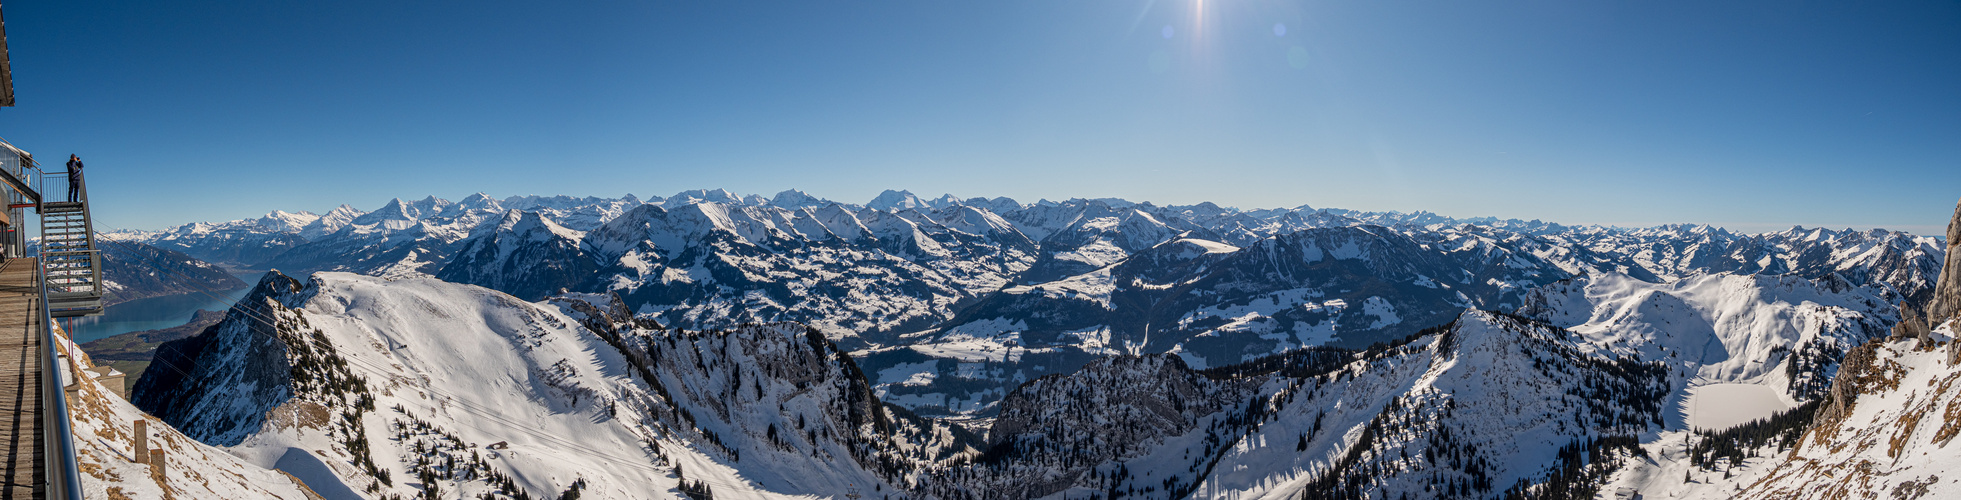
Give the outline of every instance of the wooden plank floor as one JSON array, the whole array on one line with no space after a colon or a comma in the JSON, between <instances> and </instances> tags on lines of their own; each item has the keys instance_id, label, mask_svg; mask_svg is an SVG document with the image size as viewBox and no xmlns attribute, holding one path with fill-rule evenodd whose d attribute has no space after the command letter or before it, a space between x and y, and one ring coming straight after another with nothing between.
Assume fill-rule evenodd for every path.
<instances>
[{"instance_id":1,"label":"wooden plank floor","mask_svg":"<svg viewBox=\"0 0 1961 500\"><path fill-rule=\"evenodd\" d=\"M38 309L39 296L33 282L35 260L28 258L8 259L0 269L0 478L4 478L4 488L0 490L0 500L45 499L46 472L43 457L44 439L40 407L42 383L39 378L43 358Z\"/></svg>"}]
</instances>

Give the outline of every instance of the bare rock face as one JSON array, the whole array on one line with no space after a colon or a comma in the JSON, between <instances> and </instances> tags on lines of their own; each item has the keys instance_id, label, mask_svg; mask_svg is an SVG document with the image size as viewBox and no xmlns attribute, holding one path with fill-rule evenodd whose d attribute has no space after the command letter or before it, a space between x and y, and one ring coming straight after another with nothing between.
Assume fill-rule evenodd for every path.
<instances>
[{"instance_id":1,"label":"bare rock face","mask_svg":"<svg viewBox=\"0 0 1961 500\"><path fill-rule=\"evenodd\" d=\"M1900 321L1894 325L1889 341L1903 340L1911 338L1924 344L1929 341L1929 336L1931 328L1926 317L1920 310L1909 303L1904 303L1899 304L1900 314Z\"/></svg>"},{"instance_id":2,"label":"bare rock face","mask_svg":"<svg viewBox=\"0 0 1961 500\"><path fill-rule=\"evenodd\" d=\"M1839 371L1829 391L1827 402L1819 411L1814 427L1823 427L1827 424L1835 426L1850 414L1859 395L1864 392L1869 392L1874 373L1878 371L1877 362L1877 344L1869 342L1855 347L1847 352L1841 362Z\"/></svg>"},{"instance_id":3,"label":"bare rock face","mask_svg":"<svg viewBox=\"0 0 1961 500\"><path fill-rule=\"evenodd\" d=\"M1929 323L1937 327L1947 321L1961 315L1961 250L1961 230L1961 203L1958 203L1955 215L1948 228L1946 246L1946 258L1937 283L1933 299L1928 310Z\"/></svg>"}]
</instances>

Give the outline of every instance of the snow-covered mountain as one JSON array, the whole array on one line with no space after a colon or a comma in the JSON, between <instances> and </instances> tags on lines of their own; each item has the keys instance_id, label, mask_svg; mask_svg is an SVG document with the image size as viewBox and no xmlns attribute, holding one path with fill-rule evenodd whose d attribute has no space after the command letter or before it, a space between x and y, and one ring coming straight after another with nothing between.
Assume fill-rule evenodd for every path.
<instances>
[{"instance_id":1,"label":"snow-covered mountain","mask_svg":"<svg viewBox=\"0 0 1961 500\"><path fill-rule=\"evenodd\" d=\"M211 294L243 288L249 285L234 277L218 266L182 253L137 242L104 238L99 243L105 290L104 305L111 305L151 297L196 293Z\"/></svg>"},{"instance_id":2,"label":"snow-covered mountain","mask_svg":"<svg viewBox=\"0 0 1961 500\"><path fill-rule=\"evenodd\" d=\"M504 210L494 203L468 205L432 197L413 202L394 199L381 208L354 218L333 232L293 247L256 265L298 272L329 271L355 272L386 277L426 276L438 271L462 247L460 243L483 225L501 219Z\"/></svg>"},{"instance_id":3,"label":"snow-covered mountain","mask_svg":"<svg viewBox=\"0 0 1961 500\"><path fill-rule=\"evenodd\" d=\"M200 260L223 264L257 263L269 259L309 240L301 234L310 226L324 226L324 218L316 217L305 226L294 228L279 216L291 214L276 211L260 219L235 221L220 223L191 223L156 232L110 232L108 238L134 241L184 253ZM302 216L312 217L311 213L301 212Z\"/></svg>"},{"instance_id":4,"label":"snow-covered mountain","mask_svg":"<svg viewBox=\"0 0 1961 500\"><path fill-rule=\"evenodd\" d=\"M1648 283L1615 273L1587 276L1534 289L1518 312L1570 330L1581 348L1643 359L1670 359L1677 385L1742 384L1766 388L1788 406L1823 397L1837 371L1837 364L1850 349L1885 335L1898 319L1890 289L1853 287L1838 279L1809 280L1793 276L1744 275L1721 273L1662 283Z\"/></svg>"},{"instance_id":5,"label":"snow-covered mountain","mask_svg":"<svg viewBox=\"0 0 1961 500\"><path fill-rule=\"evenodd\" d=\"M708 331L671 330L629 314L615 296L583 295L530 304L493 290L423 278L389 280L342 273L316 273L307 283L272 272L215 327L159 348L157 362L175 369L147 371L132 395L136 405L186 435L242 459L228 468L285 470L330 498L404 498L424 494L442 498L547 498L576 489L586 498L679 498L695 487L726 495L759 494L834 497L853 491L892 491L934 464L973 454L978 441L967 430L881 403L849 355L812 328L787 322Z\"/></svg>"},{"instance_id":6,"label":"snow-covered mountain","mask_svg":"<svg viewBox=\"0 0 1961 500\"><path fill-rule=\"evenodd\" d=\"M462 247L434 276L447 281L480 285L504 291L528 300L540 300L579 286L598 271L598 264L580 247L585 233L561 226L536 212L509 210L502 215L496 226L479 229L481 234L463 241Z\"/></svg>"},{"instance_id":7,"label":"snow-covered mountain","mask_svg":"<svg viewBox=\"0 0 1961 500\"><path fill-rule=\"evenodd\" d=\"M575 294L530 304L491 290L425 278L389 279L320 272L304 283L273 273L217 327L159 349L159 360L184 372L147 371L134 396L140 406L189 436L243 458L244 465L288 471L314 489L372 497L433 491L445 499L487 494L549 496L577 486L595 498L679 497L704 488L716 495L811 496L894 493L923 498L1014 498L1080 496L1289 498L1330 492L1385 497L1482 497L1600 483L1659 452L1682 426L1688 389L1710 377L1776 378L1745 357L1777 352L1758 345L1860 333L1839 327L1869 323L1854 310L1776 329L1755 324L1832 309L1814 302L1864 297L1793 279L1719 275L1705 282L1628 294L1606 293L1615 286L1656 287L1623 277L1608 278L1531 307L1551 318L1589 318L1573 330L1503 313L1468 310L1445 325L1366 350L1302 349L1229 366L1195 370L1174 354L1104 357L1066 374L1043 376L1004 394L998 417L981 421L921 418L880 398L870 374L818 329L784 322L705 331L664 328L614 295ZM1692 308L1729 304L1704 331L1713 346L1741 346L1734 355L1682 359L1675 344L1646 335L1655 321L1685 321L1696 314L1629 316L1672 292Z\"/></svg>"},{"instance_id":8,"label":"snow-covered mountain","mask_svg":"<svg viewBox=\"0 0 1961 500\"><path fill-rule=\"evenodd\" d=\"M82 378L72 386L69 400L77 464L86 498L128 499L139 498L175 499L206 498L310 500L322 498L292 474L253 464L220 448L196 440L136 408L118 394L121 387L106 387L99 383L95 363L71 344L63 351L75 354L63 359L73 362ZM149 450L162 452L163 468L135 462L135 440L144 439ZM144 435L137 436L136 421L145 421Z\"/></svg>"},{"instance_id":9,"label":"snow-covered mountain","mask_svg":"<svg viewBox=\"0 0 1961 500\"><path fill-rule=\"evenodd\" d=\"M333 497L477 497L487 492L545 498L577 487L591 498L644 498L649 492L674 491L672 463L713 463L680 450L647 405L662 404L622 355L556 308L524 303L496 291L420 278L389 281L347 274L318 273L307 284L270 272L226 319L203 334L160 347L157 359L183 371L148 370L133 395L135 404L197 440L223 448L257 466L283 469ZM699 475L714 468L691 467Z\"/></svg>"},{"instance_id":10,"label":"snow-covered mountain","mask_svg":"<svg viewBox=\"0 0 1961 500\"><path fill-rule=\"evenodd\" d=\"M307 215L185 226L131 238L201 248L228 265L303 273L326 270L390 277L435 276L539 299L561 292L616 293L634 310L663 324L693 329L790 320L811 325L856 353L883 396L924 414L988 414L1013 385L1047 374L1066 373L1109 353L1175 353L1194 367L1223 366L1306 346L1331 345L1355 349L1400 338L1448 321L1466 308L1513 310L1534 287L1582 276L1626 275L1643 282L1662 283L1714 274L1793 276L1869 288L1880 301L1920 300L1929 294L1946 253L1936 239L1895 232L1804 229L1747 236L1704 225L1626 229L1485 218L1454 219L1430 213L1363 212L1312 207L1242 210L1207 204L1165 207L1110 198L1022 204L1005 198L923 197L891 190L866 205L837 204L793 189L769 198L720 190L691 190L663 198L489 197L480 193L456 203L432 197L412 202L395 200L369 214L344 207L302 223ZM267 256L238 251L243 242L264 242Z\"/></svg>"},{"instance_id":11,"label":"snow-covered mountain","mask_svg":"<svg viewBox=\"0 0 1961 500\"><path fill-rule=\"evenodd\" d=\"M884 211L787 192L772 199L704 189L646 203L560 197L403 202L351 219L289 260L367 270L292 278L272 272L214 328L164 347L131 399L208 454L199 465L249 478L286 473L327 497L553 497L577 490L582 498L1274 498L1601 498L1623 488L1648 498L1943 497L1959 492L1944 474L1961 421L1950 407L1961 378L1961 277L1961 207L1946 242L1899 233L1804 230L1741 236L1702 226L1624 229L1327 209L1235 210L1208 204L1170 208L1115 200L1020 203L894 193ZM600 221L583 229L560 221L575 212Z\"/></svg>"},{"instance_id":12,"label":"snow-covered mountain","mask_svg":"<svg viewBox=\"0 0 1961 500\"><path fill-rule=\"evenodd\" d=\"M938 497L1020 498L1070 491L1122 491L1140 496L1174 496L1200 488L1269 488L1280 476L1244 483L1223 475L1270 459L1241 460L1234 455L1310 441L1318 452L1297 448L1285 468L1362 453L1329 434L1307 438L1275 419L1315 418L1329 429L1363 429L1410 405L1470 405L1489 439L1512 421L1485 418L1501 410L1565 436L1586 436L1589 429L1643 429L1655 424L1667 380L1657 367L1564 347L1558 329L1490 313L1468 313L1451 326L1402 344L1361 353L1332 349L1300 351L1259 363L1199 372L1172 355L1108 358L1071 374L1050 376L1014 390L984 440L952 422L918 417L881 401L852 357L814 328L778 323L708 331L671 330L628 313L618 296L576 295L533 305L487 289L424 278L389 280L338 273L317 273L306 284L271 272L225 320L198 336L164 345L157 360L182 371L147 371L135 394L136 404L196 440L225 449L248 465L291 472L314 490L373 497L430 493L447 498L497 494L541 496L575 488L594 498L679 496L696 487L727 494L817 495L893 491ZM1499 450L1410 477L1449 472L1467 488L1489 488L1546 468ZM1443 398L1444 392L1411 389L1408 381L1435 379L1438 370L1460 374L1449 379L1484 388L1453 403L1397 403L1411 393ZM1497 396L1522 382L1541 387L1529 407ZM1599 406L1584 394L1632 393L1623 406ZM1306 416L1328 408L1350 408L1337 416ZM1345 475L1374 470L1342 466Z\"/></svg>"},{"instance_id":13,"label":"snow-covered mountain","mask_svg":"<svg viewBox=\"0 0 1961 500\"><path fill-rule=\"evenodd\" d=\"M1961 207L1960 203L1947 231L1945 267L1924 300L1908 302L1903 318L1890 335L1859 346L1846 353L1829 390L1810 405L1740 427L1730 433L1703 437L1707 469L1724 468L1725 481L1715 481L1711 470L1707 497L1732 495L1736 498L1948 498L1961 496L1961 485L1951 477L1954 464L1961 461L1961 447L1951 445L1961 430L1961 330L1961 273ZM1617 480L1642 485L1645 470L1632 471Z\"/></svg>"}]
</instances>

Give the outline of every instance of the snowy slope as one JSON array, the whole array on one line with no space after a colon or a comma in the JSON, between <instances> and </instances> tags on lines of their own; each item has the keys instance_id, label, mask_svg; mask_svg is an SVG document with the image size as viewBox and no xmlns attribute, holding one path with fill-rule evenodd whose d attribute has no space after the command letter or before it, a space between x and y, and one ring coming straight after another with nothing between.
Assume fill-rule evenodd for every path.
<instances>
[{"instance_id":1,"label":"snowy slope","mask_svg":"<svg viewBox=\"0 0 1961 500\"><path fill-rule=\"evenodd\" d=\"M1773 441L1753 450L1746 447L1743 461L1718 461L1708 466L1690 466L1683 443L1707 439L1677 431L1663 433L1647 445L1654 457L1622 470L1607 482L1610 488L1628 488L1653 498L1748 499L1818 498L1949 498L1961 496L1961 485L1951 477L1952 465L1961 459L1961 447L1953 446L1953 436L1961 434L1960 371L1952 329L1934 331L1931 342L1923 344L1914 339L1882 339L1860 346L1847 355L1841 374L1815 413L1801 413L1797 426L1787 429L1791 441Z\"/></svg>"},{"instance_id":2,"label":"snowy slope","mask_svg":"<svg viewBox=\"0 0 1961 500\"><path fill-rule=\"evenodd\" d=\"M1670 388L1661 363L1587 353L1563 343L1565 331L1500 314L1472 311L1439 332L1332 373L1276 392L1273 412L1220 459L1222 469L1197 487L1207 495L1237 495L1247 498L1288 498L1306 491L1312 495L1357 491L1382 499L1406 493L1415 497L1486 497L1511 488L1543 483L1549 471L1559 466L1561 448L1617 436L1640 436L1661 425L1663 401Z\"/></svg>"},{"instance_id":3,"label":"snowy slope","mask_svg":"<svg viewBox=\"0 0 1961 500\"><path fill-rule=\"evenodd\" d=\"M1848 359L1846 371L1833 392L1845 395L1828 406L1797 447L1753 481L1744 483L1740 498L1789 498L1797 496L1833 496L1877 498L1882 494L1895 498L1949 498L1961 495L1961 484L1953 476L1954 464L1961 462L1961 446L1952 446L1954 437L1961 434L1961 371L1952 342L1956 332L1950 327L1935 332L1937 342L1923 344L1913 340L1867 344Z\"/></svg>"},{"instance_id":4,"label":"snowy slope","mask_svg":"<svg viewBox=\"0 0 1961 500\"><path fill-rule=\"evenodd\" d=\"M136 408L113 391L97 382L89 369L95 366L85 353L75 355L68 373L83 373L85 378L69 399L76 457L83 481L83 494L88 498L125 499L147 498L168 499L228 498L307 500L320 497L290 474L252 464L218 448L198 442ZM151 465L135 463L133 440L136 420L146 420L149 449L163 451L165 466L160 475ZM71 343L65 352L80 353Z\"/></svg>"},{"instance_id":5,"label":"snowy slope","mask_svg":"<svg viewBox=\"0 0 1961 500\"><path fill-rule=\"evenodd\" d=\"M1852 287L1839 280L1814 281L1791 276L1713 274L1665 283L1650 283L1607 272L1540 287L1529 294L1519 313L1570 329L1581 348L1649 360L1664 360L1677 369L1677 382L1685 388L1717 383L1759 385L1774 389L1786 406L1821 397L1835 374L1838 360L1851 348L1883 335L1898 318L1890 289L1879 287Z\"/></svg>"},{"instance_id":6,"label":"snowy slope","mask_svg":"<svg viewBox=\"0 0 1961 500\"><path fill-rule=\"evenodd\" d=\"M989 449L973 460L944 466L931 475L923 492L942 498L1187 498L1291 498L1344 492L1373 498L1492 497L1508 488L1540 484L1560 463L1560 448L1617 436L1645 434L1661 426L1663 402L1670 389L1662 364L1586 353L1562 343L1568 332L1503 314L1467 310L1454 324L1398 344L1365 351L1304 350L1248 364L1196 372L1170 355L1105 358L1070 374L1042 377L1009 393L988 435Z\"/></svg>"},{"instance_id":7,"label":"snowy slope","mask_svg":"<svg viewBox=\"0 0 1961 500\"><path fill-rule=\"evenodd\" d=\"M854 491L891 491L912 481L914 472L926 466L972 452L975 440L960 428L910 415L880 402L853 361L813 327L790 323L747 325L728 330L686 331L653 328L580 300L563 300L567 307L624 352L634 367L655 383L655 392L672 405L654 411L677 440L693 443L715 461L699 460L687 470L732 469L761 489L778 494L831 496Z\"/></svg>"},{"instance_id":8,"label":"snowy slope","mask_svg":"<svg viewBox=\"0 0 1961 500\"><path fill-rule=\"evenodd\" d=\"M556 495L580 478L588 483L587 495L634 499L676 484L650 447L658 439L653 425L631 416L656 403L626 372L623 359L554 308L532 306L497 292L425 279L386 281L352 275L322 273L307 285L270 273L244 305L207 334L166 345L161 351L195 351L160 361L190 368L193 385L171 385L148 374L138 385L137 401L195 439L224 446L256 465L299 471L316 490L349 492L371 498L391 494L411 496L433 485L450 498L496 490ZM240 384L257 388L245 394L229 388ZM487 444L509 442L508 448L492 450Z\"/></svg>"},{"instance_id":9,"label":"snowy slope","mask_svg":"<svg viewBox=\"0 0 1961 500\"><path fill-rule=\"evenodd\" d=\"M554 497L579 484L584 498L678 498L683 480L705 485L723 498L834 497L853 490L889 491L912 470L968 452L974 439L959 429L915 417L878 402L848 356L814 330L788 323L709 332L669 330L631 317L613 297L530 304L488 289L421 278L389 280L342 273L318 273L305 283L270 272L256 290L211 331L160 348L159 361L186 371L150 370L136 386L140 406L197 440L223 448L252 466L289 471L319 491L364 498L408 497L432 491L440 498L475 498L484 493Z\"/></svg>"}]
</instances>

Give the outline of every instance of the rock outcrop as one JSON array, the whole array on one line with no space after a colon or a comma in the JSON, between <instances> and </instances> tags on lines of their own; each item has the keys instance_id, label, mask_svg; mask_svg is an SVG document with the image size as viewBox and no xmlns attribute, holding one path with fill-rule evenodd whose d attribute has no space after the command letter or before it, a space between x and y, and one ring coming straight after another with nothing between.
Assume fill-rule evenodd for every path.
<instances>
[{"instance_id":1,"label":"rock outcrop","mask_svg":"<svg viewBox=\"0 0 1961 500\"><path fill-rule=\"evenodd\" d=\"M1957 208L1946 235L1946 256L1928 312L1929 322L1936 327L1945 322L1961 315L1961 251L1961 222L1961 203L1957 203Z\"/></svg>"},{"instance_id":2,"label":"rock outcrop","mask_svg":"<svg viewBox=\"0 0 1961 500\"><path fill-rule=\"evenodd\" d=\"M233 446L262 425L267 411L292 397L294 332L298 318L289 312L303 286L300 282L275 270L264 274L252 292L231 309L224 320L196 335L158 345L153 359L156 364L176 368L172 370L146 370L133 387L130 402L197 441L218 446Z\"/></svg>"}]
</instances>

